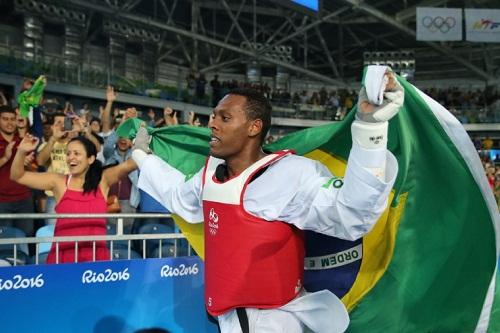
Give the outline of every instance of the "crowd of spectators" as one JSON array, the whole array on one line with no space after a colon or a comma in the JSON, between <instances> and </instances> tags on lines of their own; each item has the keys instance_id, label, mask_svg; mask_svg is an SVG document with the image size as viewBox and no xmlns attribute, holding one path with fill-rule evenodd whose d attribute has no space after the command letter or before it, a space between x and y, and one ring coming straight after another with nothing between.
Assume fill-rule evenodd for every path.
<instances>
[{"instance_id":1,"label":"crowd of spectators","mask_svg":"<svg viewBox=\"0 0 500 333\"><path fill-rule=\"evenodd\" d=\"M466 90L455 87L444 89L437 89L435 88L425 89L424 92L444 106L451 112L463 123L471 123L500 122L500 96L498 90L490 87L485 89Z\"/></svg>"},{"instance_id":2,"label":"crowd of spectators","mask_svg":"<svg viewBox=\"0 0 500 333\"><path fill-rule=\"evenodd\" d=\"M125 162L131 155L132 143L130 139L118 136L115 129L127 119L141 117L140 112L133 107L123 108L113 107L117 95L112 86L106 89L106 104L99 107L99 110L92 110L87 103L77 110L70 102L62 104L55 99L42 99L42 103L31 112L41 114L43 129L39 144L34 153L28 156L24 164L28 170L41 172L46 171L67 175L69 171L66 157L68 144L75 137L84 136L96 147L98 159L106 166L112 166ZM30 124L29 119L21 116L19 109L11 106L8 100L4 98L0 103L0 131L0 181L3 185L0 189L0 213L55 213L56 203L53 194L49 191L37 191L18 184L10 179L10 171L14 155L21 140L28 133L35 135L34 123ZM120 202L121 213L135 213L139 209L140 195L137 187L138 175L137 171L133 171L110 187L108 199L113 196ZM12 220L0 219L0 226L14 227L21 230L27 238L35 236L38 229L56 223L56 219L38 220ZM166 105L160 116L151 109L141 115L148 126L157 127L176 125L180 123L176 111ZM123 219L123 233L136 233L144 223L141 219ZM200 120L193 112L189 112L186 123L195 126L200 126ZM149 221L149 223L164 223L174 232L173 220ZM116 230L116 221L111 219L108 223ZM32 255L35 249L30 249Z\"/></svg>"},{"instance_id":3,"label":"crowd of spectators","mask_svg":"<svg viewBox=\"0 0 500 333\"><path fill-rule=\"evenodd\" d=\"M495 196L498 207L500 208L500 156L497 154L493 160L488 153L485 154L481 154L481 159L485 172L489 184Z\"/></svg>"},{"instance_id":4,"label":"crowd of spectators","mask_svg":"<svg viewBox=\"0 0 500 333\"><path fill-rule=\"evenodd\" d=\"M66 148L70 139L77 135L83 135L94 143L98 152L98 159L105 165L115 165L123 162L130 157L132 142L127 138L118 137L115 129L128 118L140 117L151 127L173 126L181 123L179 113L167 106L160 112L153 109L146 109L141 112L132 107L119 107L115 105L116 94L112 86L106 89L106 104L94 109L87 102L77 109L70 102L60 103L56 98L44 99L38 109L42 116L43 129L36 155L25 163L28 169L66 174L68 170L66 163ZM0 182L5 185L0 190L0 213L53 213L55 203L51 192L32 191L12 183L9 177L10 164L19 142L30 130L28 119L21 117L18 108L14 117L2 116L0 120ZM345 110L352 108L357 97L353 90L328 91L324 88L317 92L296 92L292 94L280 89L273 90L266 84L240 83L234 80L219 82L216 75L210 82L213 96L212 103L216 102L230 90L238 87L253 88L260 91L278 106L302 104ZM498 99L498 93L488 95L480 91L464 94L455 88L446 91L431 89L426 92L443 104L450 103L464 107L477 107L483 103L492 103ZM473 141L480 154L489 183L498 201L500 196L500 156L491 157L488 152L495 148L495 142L489 137L481 139L473 137ZM109 190L109 195L117 197L123 212L132 213L137 211L139 204L139 192L137 188L137 172L132 172ZM0 219L0 225L14 225L22 229L27 236L34 236L37 229L45 225L55 223L55 220L18 221L14 223ZM193 102L205 99L205 91L206 79L201 75L193 78ZM124 233L136 232L142 223L127 218L124 222ZM202 126L202 120L193 112L188 112L185 123L194 126ZM4 108L9 108L10 101L0 91L0 105ZM265 142L271 143L282 135L275 134L268 137ZM70 129L66 128L65 121L71 119Z\"/></svg>"},{"instance_id":5,"label":"crowd of spectators","mask_svg":"<svg viewBox=\"0 0 500 333\"><path fill-rule=\"evenodd\" d=\"M473 142L475 147L478 152L485 171L485 174L488 180L488 182L495 196L497 204L500 207L500 145L497 140L495 140L488 136L481 138L477 136L472 136L471 139Z\"/></svg>"},{"instance_id":6,"label":"crowd of spectators","mask_svg":"<svg viewBox=\"0 0 500 333\"><path fill-rule=\"evenodd\" d=\"M287 89L272 89L267 82L261 83L242 82L235 80L228 80L220 81L216 74L209 83L203 74L196 75L192 73L187 76L187 93L183 101L199 105L215 106L222 96L232 89L237 88L252 88L261 92L277 107L290 108L298 111L287 115L294 117L299 117L300 111L314 108L325 111L328 115L324 120L342 120L357 101L357 92L351 89L327 90L324 86L318 91L303 90L291 92ZM497 90L490 87L485 89L464 89L456 87L446 88L447 89L430 88L422 90L449 110L463 123L469 123L500 122L500 96ZM207 92L207 82L211 89Z\"/></svg>"},{"instance_id":7,"label":"crowd of spectators","mask_svg":"<svg viewBox=\"0 0 500 333\"><path fill-rule=\"evenodd\" d=\"M211 95L208 95L205 90L207 82L203 74L196 75L190 74L187 78L187 95L183 101L206 106L215 106L222 97L231 90L237 88L250 88L260 92L269 99L274 106L291 109L297 111L292 113L293 117L298 117L301 110L309 110L314 107L317 110L328 112L328 116L325 120L342 120L348 111L352 108L357 97L355 91L344 89L327 91L325 87L321 88L319 91L309 92L305 90L291 94L287 89L272 89L267 82L261 83L242 82L235 80L229 80L219 81L218 75L214 75L213 79L209 82L211 89Z\"/></svg>"},{"instance_id":8,"label":"crowd of spectators","mask_svg":"<svg viewBox=\"0 0 500 333\"><path fill-rule=\"evenodd\" d=\"M463 109L477 109L492 105L495 102L500 98L498 91L493 89L486 89L464 90L457 87L452 87L445 89L435 89L437 88L424 89L424 92L444 106L448 108Z\"/></svg>"}]
</instances>

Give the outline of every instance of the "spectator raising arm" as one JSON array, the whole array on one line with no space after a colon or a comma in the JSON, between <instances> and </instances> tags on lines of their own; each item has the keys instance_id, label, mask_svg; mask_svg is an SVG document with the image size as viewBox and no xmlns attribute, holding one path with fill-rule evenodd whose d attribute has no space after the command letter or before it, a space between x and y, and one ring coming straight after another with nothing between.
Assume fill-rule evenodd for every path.
<instances>
[{"instance_id":1,"label":"spectator raising arm","mask_svg":"<svg viewBox=\"0 0 500 333\"><path fill-rule=\"evenodd\" d=\"M173 110L173 109L169 107L165 107L164 110L164 117L165 125L167 126L178 125L177 112Z\"/></svg>"},{"instance_id":2,"label":"spectator raising arm","mask_svg":"<svg viewBox=\"0 0 500 333\"><path fill-rule=\"evenodd\" d=\"M7 99L6 98L3 92L4 91L0 91L0 106L7 105L8 105Z\"/></svg>"},{"instance_id":3,"label":"spectator raising arm","mask_svg":"<svg viewBox=\"0 0 500 333\"><path fill-rule=\"evenodd\" d=\"M112 156L113 152L115 149L116 144L118 140L118 136L114 130L107 138L107 139L104 144L103 153L103 155L106 160ZM137 110L134 108L127 108L121 120L120 125L128 119L131 118L137 118Z\"/></svg>"},{"instance_id":4,"label":"spectator raising arm","mask_svg":"<svg viewBox=\"0 0 500 333\"><path fill-rule=\"evenodd\" d=\"M69 115L73 115L75 114L73 106L68 100L65 104L65 106L64 111L63 109L64 114Z\"/></svg>"},{"instance_id":5,"label":"spectator raising arm","mask_svg":"<svg viewBox=\"0 0 500 333\"><path fill-rule=\"evenodd\" d=\"M31 135L27 134L23 139L19 145L15 156L11 166L10 175L11 180L23 185L36 189L43 190L51 190L55 192L56 199L58 199L64 190L64 175L61 175L53 173L42 173L25 171L25 159L36 149L39 139Z\"/></svg>"},{"instance_id":6,"label":"spectator raising arm","mask_svg":"<svg viewBox=\"0 0 500 333\"><path fill-rule=\"evenodd\" d=\"M106 98L107 102L106 105L102 111L101 115L102 127L102 132L106 134L107 133L111 130L111 111L113 103L116 99L116 92L115 94L114 89L112 86L108 86L106 92Z\"/></svg>"},{"instance_id":7,"label":"spectator raising arm","mask_svg":"<svg viewBox=\"0 0 500 333\"><path fill-rule=\"evenodd\" d=\"M189 111L188 116L188 121L187 121L189 125L194 126L195 126L195 115L194 111Z\"/></svg>"},{"instance_id":8,"label":"spectator raising arm","mask_svg":"<svg viewBox=\"0 0 500 333\"><path fill-rule=\"evenodd\" d=\"M62 139L66 134L67 136L67 132L62 130L61 126L59 124L55 124L53 125L52 126L52 135L45 146L41 149L37 156L36 160L38 165L45 165L50 158L51 153L53 149L54 145L57 141Z\"/></svg>"},{"instance_id":9,"label":"spectator raising arm","mask_svg":"<svg viewBox=\"0 0 500 333\"><path fill-rule=\"evenodd\" d=\"M77 132L91 141L96 147L97 151L101 151L101 144L97 139L91 132L90 125L89 127L85 116L81 116L83 117L79 117L74 120L74 127Z\"/></svg>"}]
</instances>

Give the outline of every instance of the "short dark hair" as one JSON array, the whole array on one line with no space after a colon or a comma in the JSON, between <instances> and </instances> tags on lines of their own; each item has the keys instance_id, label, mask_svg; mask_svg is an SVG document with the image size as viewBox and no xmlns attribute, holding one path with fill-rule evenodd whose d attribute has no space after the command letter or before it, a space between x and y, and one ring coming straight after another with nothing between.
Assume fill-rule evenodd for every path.
<instances>
[{"instance_id":1,"label":"short dark hair","mask_svg":"<svg viewBox=\"0 0 500 333\"><path fill-rule=\"evenodd\" d=\"M246 98L246 102L245 111L248 118L252 120L258 119L262 120L263 125L261 135L261 143L263 143L271 126L271 116L272 108L270 103L266 97L262 93L258 91L253 89L243 88L237 88L232 90L227 94L231 95L235 95L242 96Z\"/></svg>"},{"instance_id":2,"label":"short dark hair","mask_svg":"<svg viewBox=\"0 0 500 333\"><path fill-rule=\"evenodd\" d=\"M89 123L90 124L95 121L97 121L99 124L100 126L102 123L102 122L100 118L93 116L95 117L92 117Z\"/></svg>"},{"instance_id":3,"label":"short dark hair","mask_svg":"<svg viewBox=\"0 0 500 333\"><path fill-rule=\"evenodd\" d=\"M63 112L55 112L51 115L53 118L58 117L66 117L66 114Z\"/></svg>"},{"instance_id":4,"label":"short dark hair","mask_svg":"<svg viewBox=\"0 0 500 333\"><path fill-rule=\"evenodd\" d=\"M14 114L16 113L14 108L11 107L7 105L3 105L1 106L0 107L0 113L14 113Z\"/></svg>"},{"instance_id":5,"label":"short dark hair","mask_svg":"<svg viewBox=\"0 0 500 333\"><path fill-rule=\"evenodd\" d=\"M66 117L66 114L63 112L56 112L52 114L47 119L47 121L52 125L54 125L56 116L57 117Z\"/></svg>"}]
</instances>

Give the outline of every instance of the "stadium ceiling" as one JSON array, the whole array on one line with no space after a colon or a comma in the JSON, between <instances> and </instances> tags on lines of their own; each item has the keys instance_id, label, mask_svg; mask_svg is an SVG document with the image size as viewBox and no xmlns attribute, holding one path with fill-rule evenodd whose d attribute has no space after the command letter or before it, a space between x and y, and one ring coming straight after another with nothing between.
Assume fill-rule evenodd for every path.
<instances>
[{"instance_id":1,"label":"stadium ceiling","mask_svg":"<svg viewBox=\"0 0 500 333\"><path fill-rule=\"evenodd\" d=\"M245 73L248 61L256 60L261 64L263 73L274 71L277 65L287 69L291 74L340 85L360 79L363 63L363 53L367 51L391 51L414 50L416 64L415 79L419 80L452 78L463 79L476 79L492 83L498 82L500 75L500 44L474 43L464 41L452 42L428 42L416 41L415 23L417 6L468 8L500 8L499 0L473 0L455 1L433 0L369 0L323 0L320 15L287 6L285 0L75 0L67 0L59 2L67 7L78 8L87 13L86 42L103 43L106 39L102 29L102 20L116 20L130 24L138 24L148 26L160 32L160 40L157 44L159 60L191 67L195 70L205 72L213 71ZM291 57L286 60L268 54L276 46L291 47ZM259 42L263 47L258 51L248 46Z\"/></svg>"}]
</instances>

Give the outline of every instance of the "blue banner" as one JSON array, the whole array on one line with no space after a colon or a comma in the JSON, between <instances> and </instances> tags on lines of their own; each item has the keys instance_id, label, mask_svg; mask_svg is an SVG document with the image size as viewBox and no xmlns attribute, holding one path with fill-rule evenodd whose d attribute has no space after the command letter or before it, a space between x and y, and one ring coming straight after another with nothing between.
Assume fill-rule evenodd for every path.
<instances>
[{"instance_id":1,"label":"blue banner","mask_svg":"<svg viewBox=\"0 0 500 333\"><path fill-rule=\"evenodd\" d=\"M320 11L319 10L319 0L292 0L292 2L294 2L307 8L316 12Z\"/></svg>"},{"instance_id":2,"label":"blue banner","mask_svg":"<svg viewBox=\"0 0 500 333\"><path fill-rule=\"evenodd\" d=\"M203 262L197 257L182 257L178 258L126 260L90 263L50 265L38 265L0 268L0 291L1 333L25 332L120 333L127 333L149 328L161 328L170 333L217 332L216 326L208 321L203 299L204 286L203 281Z\"/></svg>"}]
</instances>

